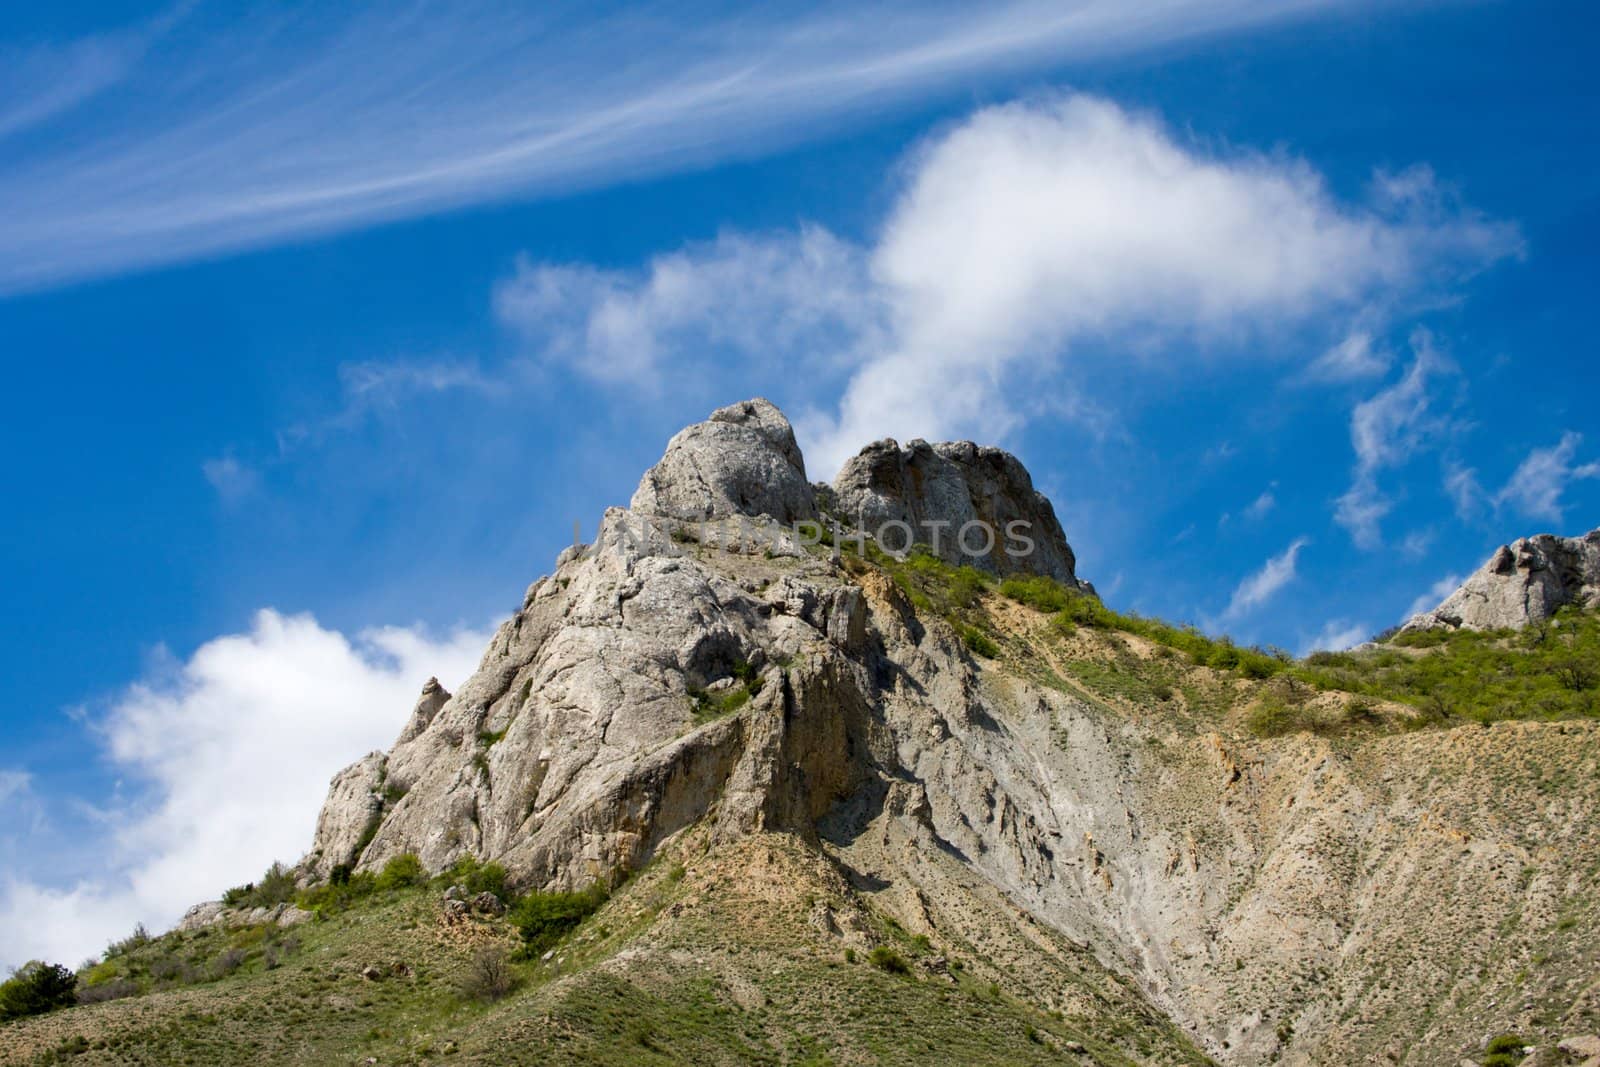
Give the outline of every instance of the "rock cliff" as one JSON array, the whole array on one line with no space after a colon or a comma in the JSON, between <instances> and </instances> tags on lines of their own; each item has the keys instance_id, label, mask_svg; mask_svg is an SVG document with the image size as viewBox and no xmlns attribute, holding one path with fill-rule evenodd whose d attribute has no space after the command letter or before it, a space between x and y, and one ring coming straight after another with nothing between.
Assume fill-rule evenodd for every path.
<instances>
[{"instance_id":1,"label":"rock cliff","mask_svg":"<svg viewBox=\"0 0 1600 1067\"><path fill-rule=\"evenodd\" d=\"M1414 616L1402 628L1407 631L1440 628L1478 630L1517 628L1549 618L1563 605L1574 604L1589 608L1600 607L1600 528L1583 536L1572 538L1541 534L1500 546L1486 563L1434 609Z\"/></svg>"}]
</instances>

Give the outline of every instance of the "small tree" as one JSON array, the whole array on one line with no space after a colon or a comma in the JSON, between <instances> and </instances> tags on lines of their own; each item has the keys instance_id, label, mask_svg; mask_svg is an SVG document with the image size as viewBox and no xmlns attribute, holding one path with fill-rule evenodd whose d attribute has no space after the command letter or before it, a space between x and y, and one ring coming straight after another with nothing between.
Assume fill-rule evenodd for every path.
<instances>
[{"instance_id":1,"label":"small tree","mask_svg":"<svg viewBox=\"0 0 1600 1067\"><path fill-rule=\"evenodd\" d=\"M504 950L498 946L484 947L475 955L459 983L459 990L465 998L482 1001L495 1001L503 998L511 992L515 984L515 977Z\"/></svg>"},{"instance_id":2,"label":"small tree","mask_svg":"<svg viewBox=\"0 0 1600 1067\"><path fill-rule=\"evenodd\" d=\"M394 857L387 861L377 878L377 889L388 890L420 885L427 881L427 874L416 854L406 853Z\"/></svg>"},{"instance_id":3,"label":"small tree","mask_svg":"<svg viewBox=\"0 0 1600 1067\"><path fill-rule=\"evenodd\" d=\"M45 1013L74 1004L76 999L76 976L64 966L32 960L15 971L10 979L0 984L0 1021Z\"/></svg>"}]
</instances>

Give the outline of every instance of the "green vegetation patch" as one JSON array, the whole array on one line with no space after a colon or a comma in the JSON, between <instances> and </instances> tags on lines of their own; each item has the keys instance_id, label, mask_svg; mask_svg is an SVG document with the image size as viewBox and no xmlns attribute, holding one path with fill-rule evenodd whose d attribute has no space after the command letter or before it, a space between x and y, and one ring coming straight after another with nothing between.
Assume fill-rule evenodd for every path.
<instances>
[{"instance_id":1,"label":"green vegetation patch","mask_svg":"<svg viewBox=\"0 0 1600 1067\"><path fill-rule=\"evenodd\" d=\"M1345 691L1408 704L1421 710L1417 724L1516 719L1555 719L1600 716L1600 613L1565 606L1549 621L1516 630L1478 632L1435 630L1397 636L1386 645L1350 652L1313 654L1295 668L1296 677L1319 688Z\"/></svg>"}]
</instances>

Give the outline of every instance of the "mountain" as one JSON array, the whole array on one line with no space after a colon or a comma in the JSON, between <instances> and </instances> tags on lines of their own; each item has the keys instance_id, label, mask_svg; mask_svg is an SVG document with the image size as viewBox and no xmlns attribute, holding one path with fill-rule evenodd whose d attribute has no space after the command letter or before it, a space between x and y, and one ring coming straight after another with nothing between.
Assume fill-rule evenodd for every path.
<instances>
[{"instance_id":1,"label":"mountain","mask_svg":"<svg viewBox=\"0 0 1600 1067\"><path fill-rule=\"evenodd\" d=\"M451 694L430 680L390 751L369 753L335 777L304 861L193 913L177 933L118 949L81 978L128 995L0 1029L0 1052L50 1057L69 1047L92 1061L254 1058L271 1062L544 1062L1458 1064L1497 1037L1557 1064L1559 1040L1600 1032L1600 735L1591 683L1527 666L1591 656L1600 623L1574 605L1550 648L1515 635L1415 633L1366 651L1291 661L1108 609L1082 579L1056 513L1014 456L970 443L869 444L829 486L811 484L787 419L766 400L727 406L674 437L627 507L608 510L593 544L570 546L494 636L475 674ZM480 997L493 945L517 948L495 997Z\"/></svg>"}]
</instances>

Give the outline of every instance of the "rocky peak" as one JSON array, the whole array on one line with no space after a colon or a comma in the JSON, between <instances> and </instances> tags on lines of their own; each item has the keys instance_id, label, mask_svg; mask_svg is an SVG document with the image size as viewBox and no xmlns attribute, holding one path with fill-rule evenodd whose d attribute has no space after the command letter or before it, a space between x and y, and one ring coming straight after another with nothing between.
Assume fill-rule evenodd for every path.
<instances>
[{"instance_id":1,"label":"rocky peak","mask_svg":"<svg viewBox=\"0 0 1600 1067\"><path fill-rule=\"evenodd\" d=\"M396 744L401 744L411 740L420 735L432 722L438 713L449 700L451 695L439 682L437 678L429 678L422 688L418 701Z\"/></svg>"},{"instance_id":2,"label":"rocky peak","mask_svg":"<svg viewBox=\"0 0 1600 1067\"><path fill-rule=\"evenodd\" d=\"M806 477L803 458L789 421L774 404L759 397L716 410L706 421L687 427L672 438L662 459L644 475L632 499L632 511L694 521L725 518L736 515L757 516L766 515L785 525L817 518L813 490Z\"/></svg>"},{"instance_id":3,"label":"rocky peak","mask_svg":"<svg viewBox=\"0 0 1600 1067\"><path fill-rule=\"evenodd\" d=\"M1048 498L1035 490L1029 473L1017 458L1006 451L965 441L933 444L917 439L903 447L890 438L870 444L845 464L832 486L833 508L848 524L874 531L894 522L907 525L914 534L914 540L929 545L940 557L953 564L970 564L999 575L1040 574L1091 592L1090 587L1076 578L1074 556ZM898 549L895 538L905 536L904 529L894 529L882 538Z\"/></svg>"},{"instance_id":4,"label":"rocky peak","mask_svg":"<svg viewBox=\"0 0 1600 1067\"><path fill-rule=\"evenodd\" d=\"M1571 538L1545 534L1517 540L1496 550L1488 561L1437 607L1412 617L1403 627L1404 632L1440 628L1480 630L1520 627L1549 618L1561 605L1577 604L1592 608L1600 607L1600 528L1580 537Z\"/></svg>"}]
</instances>

